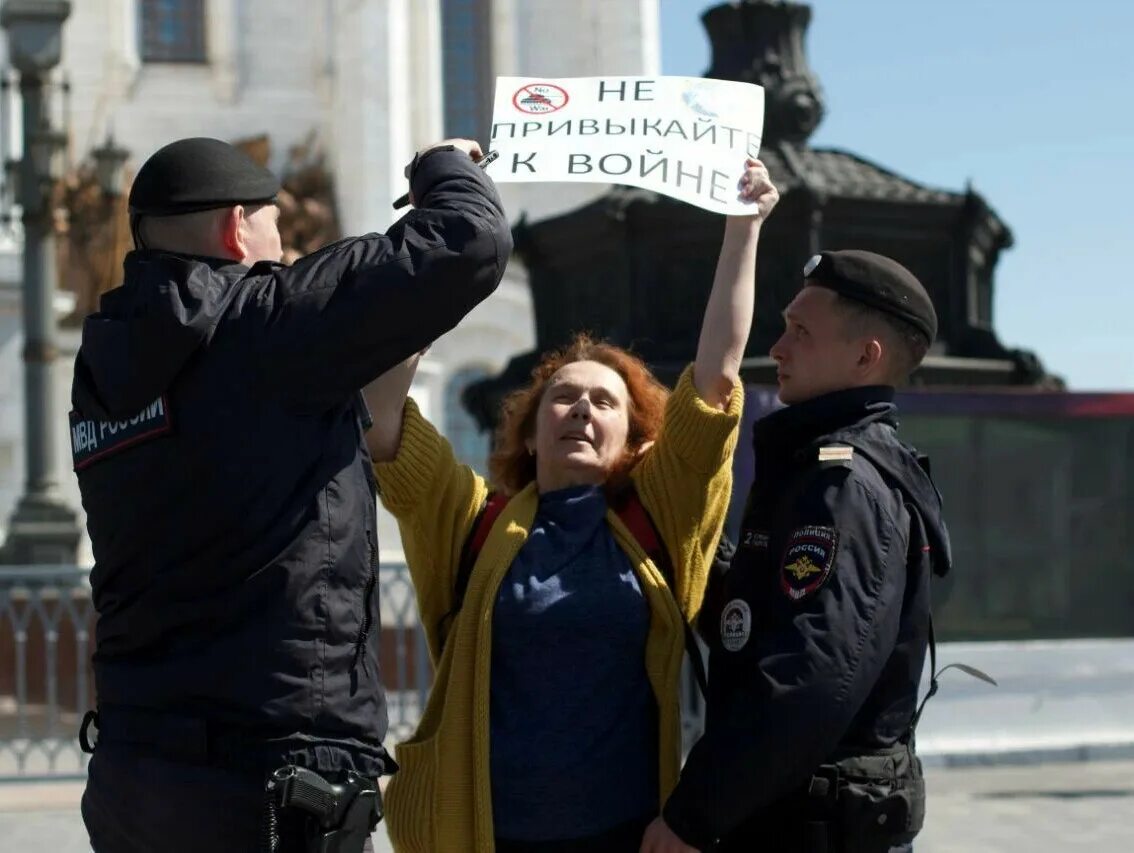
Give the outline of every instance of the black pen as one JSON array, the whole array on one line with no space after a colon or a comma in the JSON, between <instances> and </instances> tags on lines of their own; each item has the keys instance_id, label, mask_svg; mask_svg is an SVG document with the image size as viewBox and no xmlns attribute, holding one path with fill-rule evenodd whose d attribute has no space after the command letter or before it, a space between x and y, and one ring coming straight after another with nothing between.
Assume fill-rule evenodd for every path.
<instances>
[{"instance_id":1,"label":"black pen","mask_svg":"<svg viewBox=\"0 0 1134 853\"><path fill-rule=\"evenodd\" d=\"M492 162L499 157L499 152L495 150L491 150L485 154L480 160L476 161L478 166L483 170ZM393 208L397 210L409 205L409 194L407 193L394 201Z\"/></svg>"}]
</instances>

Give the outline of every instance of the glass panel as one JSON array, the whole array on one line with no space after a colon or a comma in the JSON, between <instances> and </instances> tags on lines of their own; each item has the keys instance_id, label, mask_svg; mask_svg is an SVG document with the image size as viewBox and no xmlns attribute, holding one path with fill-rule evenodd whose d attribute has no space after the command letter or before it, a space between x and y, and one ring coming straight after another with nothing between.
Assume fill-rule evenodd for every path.
<instances>
[{"instance_id":1,"label":"glass panel","mask_svg":"<svg viewBox=\"0 0 1134 853\"><path fill-rule=\"evenodd\" d=\"M954 572L935 588L935 609L942 639L1006 639L1131 636L1134 632L1134 426L1129 419L907 416L902 423L903 438L931 456L935 481L943 495L954 551Z\"/></svg>"},{"instance_id":2,"label":"glass panel","mask_svg":"<svg viewBox=\"0 0 1134 853\"><path fill-rule=\"evenodd\" d=\"M947 578L933 580L932 593L938 638L945 640L994 640L1134 637L1134 395L922 391L899 394L900 437L930 457L934 481L942 495L954 554L954 568ZM737 449L729 532L736 538L745 497L754 475L750 424L776 407L774 390L758 386L746 388L745 433Z\"/></svg>"}]
</instances>

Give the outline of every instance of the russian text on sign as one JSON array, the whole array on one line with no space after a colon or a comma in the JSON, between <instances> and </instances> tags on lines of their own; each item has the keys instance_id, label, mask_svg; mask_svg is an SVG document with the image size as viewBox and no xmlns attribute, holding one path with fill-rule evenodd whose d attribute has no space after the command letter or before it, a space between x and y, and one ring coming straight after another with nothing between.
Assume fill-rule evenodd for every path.
<instances>
[{"instance_id":1,"label":"russian text on sign","mask_svg":"<svg viewBox=\"0 0 1134 853\"><path fill-rule=\"evenodd\" d=\"M752 205L739 202L736 183L743 173L745 158L758 156L762 133L764 101L762 88L750 84L685 77L595 77L546 79L498 78L492 129L492 146L506 155L501 162L508 165L492 173L497 182L617 182L659 192L712 211L728 214L752 214Z\"/></svg>"}]
</instances>

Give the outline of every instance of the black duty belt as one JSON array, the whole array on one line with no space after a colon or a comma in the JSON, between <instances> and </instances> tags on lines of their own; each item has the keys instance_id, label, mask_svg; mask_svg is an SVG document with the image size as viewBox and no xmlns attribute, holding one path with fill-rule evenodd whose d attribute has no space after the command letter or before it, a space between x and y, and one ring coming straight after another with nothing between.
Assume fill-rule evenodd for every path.
<instances>
[{"instance_id":1,"label":"black duty belt","mask_svg":"<svg viewBox=\"0 0 1134 853\"><path fill-rule=\"evenodd\" d=\"M260 736L245 728L221 725L195 716L122 705L103 705L96 711L88 711L83 719L79 734L80 745L85 752L92 753L98 744L107 744L140 750L174 762L223 767L230 769L261 772L272 769L280 760L277 750L271 750ZM92 724L97 732L97 740L92 742L90 734Z\"/></svg>"}]
</instances>

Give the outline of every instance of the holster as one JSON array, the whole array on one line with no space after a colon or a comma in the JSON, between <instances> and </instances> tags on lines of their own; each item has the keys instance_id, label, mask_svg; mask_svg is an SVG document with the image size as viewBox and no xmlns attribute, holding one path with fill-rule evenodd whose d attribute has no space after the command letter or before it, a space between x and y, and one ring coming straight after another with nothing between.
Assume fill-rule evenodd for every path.
<instances>
[{"instance_id":1,"label":"holster","mask_svg":"<svg viewBox=\"0 0 1134 853\"><path fill-rule=\"evenodd\" d=\"M808 853L887 853L890 849L911 842L924 825L926 801L922 766L911 745L900 744L889 750L840 757L817 768L808 783L807 792L809 822L806 831Z\"/></svg>"},{"instance_id":2,"label":"holster","mask_svg":"<svg viewBox=\"0 0 1134 853\"><path fill-rule=\"evenodd\" d=\"M275 851L279 842L276 827L278 813L284 811L299 812L305 819L305 850L309 853L360 853L382 816L381 796L376 783L353 772L348 772L343 782L333 783L314 771L289 764L273 772L266 781L263 850Z\"/></svg>"}]
</instances>

